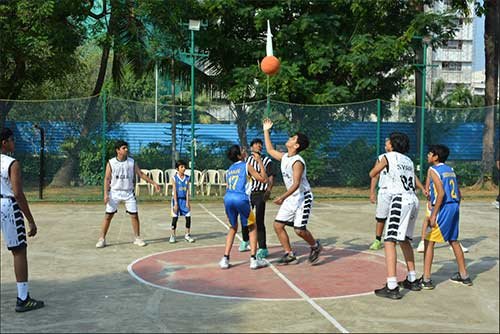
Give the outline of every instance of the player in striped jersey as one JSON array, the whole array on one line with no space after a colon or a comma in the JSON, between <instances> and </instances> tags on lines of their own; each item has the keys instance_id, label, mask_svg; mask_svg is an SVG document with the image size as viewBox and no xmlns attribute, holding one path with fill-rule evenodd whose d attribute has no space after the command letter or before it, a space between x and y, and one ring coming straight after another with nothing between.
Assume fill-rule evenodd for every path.
<instances>
[{"instance_id":1,"label":"player in striped jersey","mask_svg":"<svg viewBox=\"0 0 500 334\"><path fill-rule=\"evenodd\" d=\"M258 241L258 245L257 258L266 258L269 254L266 242L266 236L265 215L266 201L269 199L274 182L274 172L272 160L268 157L262 154L263 143L261 139L256 138L251 141L250 147L253 154L247 157L247 162L253 166L257 172L261 171L259 165L253 156L255 154L260 156L266 171L268 178L268 182L262 182L252 177L251 182L251 201L252 207L255 211ZM242 227L242 240L239 247L240 252L249 250L249 242L248 227Z\"/></svg>"},{"instance_id":2,"label":"player in striped jersey","mask_svg":"<svg viewBox=\"0 0 500 334\"><path fill-rule=\"evenodd\" d=\"M12 251L17 288L17 298L15 312L24 312L34 310L44 306L44 302L30 297L28 287L28 270L27 253L26 232L23 214L28 221L29 227L28 236L33 238L37 233L37 227L24 194L22 186L21 167L19 162L6 154L15 152L14 133L8 128L2 128L0 135L1 150L0 161L0 174L1 178L0 195L1 230L8 250Z\"/></svg>"}]
</instances>

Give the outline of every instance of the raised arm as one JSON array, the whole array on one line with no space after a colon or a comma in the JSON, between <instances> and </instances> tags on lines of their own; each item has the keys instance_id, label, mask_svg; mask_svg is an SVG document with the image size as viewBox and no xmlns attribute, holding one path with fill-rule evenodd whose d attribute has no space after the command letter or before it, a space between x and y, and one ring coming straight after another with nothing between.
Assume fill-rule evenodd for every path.
<instances>
[{"instance_id":1,"label":"raised arm","mask_svg":"<svg viewBox=\"0 0 500 334\"><path fill-rule=\"evenodd\" d=\"M273 123L269 118L265 118L263 122L263 127L265 143L267 153L275 159L279 161L281 160L284 153L278 152L280 151L275 150L272 144L269 131L272 127Z\"/></svg>"}]
</instances>

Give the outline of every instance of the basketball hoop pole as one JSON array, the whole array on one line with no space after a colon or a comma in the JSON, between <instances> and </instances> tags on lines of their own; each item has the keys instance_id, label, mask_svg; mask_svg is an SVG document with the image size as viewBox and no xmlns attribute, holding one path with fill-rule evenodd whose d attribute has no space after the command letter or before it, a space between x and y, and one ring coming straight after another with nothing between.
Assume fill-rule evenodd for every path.
<instances>
[{"instance_id":1,"label":"basketball hoop pole","mask_svg":"<svg viewBox=\"0 0 500 334\"><path fill-rule=\"evenodd\" d=\"M267 105L265 117L268 118L270 117L270 100L269 85L270 79L268 74L267 77Z\"/></svg>"}]
</instances>

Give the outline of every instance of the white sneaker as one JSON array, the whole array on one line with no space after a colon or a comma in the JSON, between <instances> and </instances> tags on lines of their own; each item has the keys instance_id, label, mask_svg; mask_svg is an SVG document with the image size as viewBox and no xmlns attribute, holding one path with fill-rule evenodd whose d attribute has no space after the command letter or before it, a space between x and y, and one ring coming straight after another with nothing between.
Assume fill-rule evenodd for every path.
<instances>
[{"instance_id":1,"label":"white sneaker","mask_svg":"<svg viewBox=\"0 0 500 334\"><path fill-rule=\"evenodd\" d=\"M96 244L96 248L103 248L106 246L106 242L105 239L100 238Z\"/></svg>"},{"instance_id":2,"label":"white sneaker","mask_svg":"<svg viewBox=\"0 0 500 334\"><path fill-rule=\"evenodd\" d=\"M493 204L492 205L496 207L496 209L499 209L500 207L500 202L499 201L495 201L491 203Z\"/></svg>"},{"instance_id":3,"label":"white sneaker","mask_svg":"<svg viewBox=\"0 0 500 334\"><path fill-rule=\"evenodd\" d=\"M173 235L171 235L169 239L169 243L176 243L176 237Z\"/></svg>"},{"instance_id":4,"label":"white sneaker","mask_svg":"<svg viewBox=\"0 0 500 334\"><path fill-rule=\"evenodd\" d=\"M185 237L184 237L187 242L191 243L195 242L195 239L190 236L190 234L186 234Z\"/></svg>"},{"instance_id":5,"label":"white sneaker","mask_svg":"<svg viewBox=\"0 0 500 334\"><path fill-rule=\"evenodd\" d=\"M136 245L142 247L146 245L146 243L142 238L138 237L136 237L134 243L133 241L134 245Z\"/></svg>"},{"instance_id":6,"label":"white sneaker","mask_svg":"<svg viewBox=\"0 0 500 334\"><path fill-rule=\"evenodd\" d=\"M254 269L262 268L267 266L267 261L261 259L257 259L251 258L250 261L250 269L256 270Z\"/></svg>"},{"instance_id":7,"label":"white sneaker","mask_svg":"<svg viewBox=\"0 0 500 334\"><path fill-rule=\"evenodd\" d=\"M228 269L230 265L229 262L228 258L227 258L224 256L223 256L219 263L220 268L223 269Z\"/></svg>"},{"instance_id":8,"label":"white sneaker","mask_svg":"<svg viewBox=\"0 0 500 334\"><path fill-rule=\"evenodd\" d=\"M468 248L464 247L460 242L460 245L462 249L463 253L467 253L469 252ZM453 251L453 249L450 245L449 248L449 249Z\"/></svg>"},{"instance_id":9,"label":"white sneaker","mask_svg":"<svg viewBox=\"0 0 500 334\"><path fill-rule=\"evenodd\" d=\"M422 253L424 252L425 248L424 240L421 240L418 245L417 250L418 253Z\"/></svg>"}]
</instances>

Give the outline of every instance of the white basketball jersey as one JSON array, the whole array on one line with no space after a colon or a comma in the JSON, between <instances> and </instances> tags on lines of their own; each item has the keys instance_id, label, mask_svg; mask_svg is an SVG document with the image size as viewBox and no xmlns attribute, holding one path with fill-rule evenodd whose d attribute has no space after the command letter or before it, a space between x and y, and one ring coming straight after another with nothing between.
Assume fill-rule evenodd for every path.
<instances>
[{"instance_id":1,"label":"white basketball jersey","mask_svg":"<svg viewBox=\"0 0 500 334\"><path fill-rule=\"evenodd\" d=\"M15 160L15 159L9 156L2 154L0 154L0 172L1 178L0 191L1 195L13 197L14 195L12 188L12 186L9 174L9 169L12 164Z\"/></svg>"},{"instance_id":2,"label":"white basketball jersey","mask_svg":"<svg viewBox=\"0 0 500 334\"><path fill-rule=\"evenodd\" d=\"M109 160L109 162L111 169L111 190L122 191L133 191L135 182L134 177L135 174L134 169L135 163L133 159L129 157L124 161L119 161L116 157Z\"/></svg>"},{"instance_id":3,"label":"white basketball jersey","mask_svg":"<svg viewBox=\"0 0 500 334\"><path fill-rule=\"evenodd\" d=\"M411 159L407 156L397 152L389 152L385 154L388 162L387 175L387 191L393 194L406 193L415 193L415 178L414 165Z\"/></svg>"},{"instance_id":4,"label":"white basketball jersey","mask_svg":"<svg viewBox=\"0 0 500 334\"><path fill-rule=\"evenodd\" d=\"M389 182L388 173L387 167L380 172L378 182L379 192L382 192L387 191ZM385 153L378 156L378 161L382 161L385 155Z\"/></svg>"},{"instance_id":5,"label":"white basketball jersey","mask_svg":"<svg viewBox=\"0 0 500 334\"><path fill-rule=\"evenodd\" d=\"M304 169L300 183L299 188L293 193L303 193L312 190L306 176L306 166L305 162L301 156L297 154L291 157L288 156L288 152L282 156L281 163L281 168L283 179L285 185L287 190L292 186L293 182L293 164L298 161L299 161L304 165Z\"/></svg>"}]
</instances>

